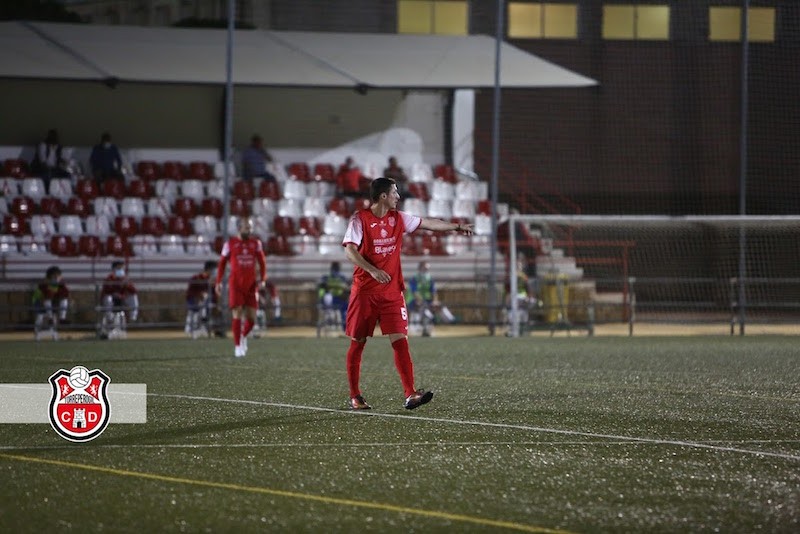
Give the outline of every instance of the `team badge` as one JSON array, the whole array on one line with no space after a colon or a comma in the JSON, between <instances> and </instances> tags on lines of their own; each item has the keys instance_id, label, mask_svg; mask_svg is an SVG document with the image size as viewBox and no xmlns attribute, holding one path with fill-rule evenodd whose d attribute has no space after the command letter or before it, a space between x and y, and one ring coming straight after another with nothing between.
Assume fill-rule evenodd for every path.
<instances>
[{"instance_id":1,"label":"team badge","mask_svg":"<svg viewBox=\"0 0 800 534\"><path fill-rule=\"evenodd\" d=\"M390 216L388 219L388 224L392 227L394 227L396 225L396 221L394 216Z\"/></svg>"},{"instance_id":2,"label":"team badge","mask_svg":"<svg viewBox=\"0 0 800 534\"><path fill-rule=\"evenodd\" d=\"M382 238L386 238L389 234L388 233L385 229L382 228L380 232L380 234Z\"/></svg>"},{"instance_id":3,"label":"team badge","mask_svg":"<svg viewBox=\"0 0 800 534\"><path fill-rule=\"evenodd\" d=\"M108 401L107 390L110 379L107 375L98 369L90 371L84 366L76 366L69 370L61 369L48 378L53 390L49 408L49 419L54 430L63 438L75 442L86 442L98 437L106 428L110 415L110 406Z\"/></svg>"}]
</instances>

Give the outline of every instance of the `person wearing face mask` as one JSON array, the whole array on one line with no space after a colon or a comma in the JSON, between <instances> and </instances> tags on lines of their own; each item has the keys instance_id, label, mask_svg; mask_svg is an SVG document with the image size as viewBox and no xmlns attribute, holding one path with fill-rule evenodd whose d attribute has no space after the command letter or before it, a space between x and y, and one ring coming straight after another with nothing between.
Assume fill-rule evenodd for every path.
<instances>
[{"instance_id":1,"label":"person wearing face mask","mask_svg":"<svg viewBox=\"0 0 800 534\"><path fill-rule=\"evenodd\" d=\"M101 292L102 307L104 312L99 333L101 338L106 339L112 337L124 337L124 331L127 320L136 321L138 314L139 302L136 288L127 277L124 261L113 261L111 268L112 272L105 278Z\"/></svg>"},{"instance_id":2,"label":"person wearing face mask","mask_svg":"<svg viewBox=\"0 0 800 534\"><path fill-rule=\"evenodd\" d=\"M222 281L227 263L231 263L231 273L228 281L229 293L229 305L232 316L232 329L235 357L244 357L247 352L247 337L254 327L257 315L259 289L265 287L267 280L266 261L261 240L252 235L252 223L248 217L239 218L237 227L239 232L238 237L231 237L223 246L216 277L215 290L217 296L221 295ZM259 269L259 277L256 276L256 264Z\"/></svg>"},{"instance_id":3,"label":"person wearing face mask","mask_svg":"<svg viewBox=\"0 0 800 534\"><path fill-rule=\"evenodd\" d=\"M409 279L406 298L410 314L410 321L412 325L421 327L422 336L431 336L434 321L438 320L449 323L453 323L457 320L448 307L440 301L435 282L431 276L428 262L423 261L419 264L417 274Z\"/></svg>"},{"instance_id":4,"label":"person wearing face mask","mask_svg":"<svg viewBox=\"0 0 800 534\"><path fill-rule=\"evenodd\" d=\"M67 316L69 293L67 286L63 283L61 269L57 266L52 266L47 269L44 280L34 290L32 301L35 314L35 323L34 327L35 339L39 340L47 325L49 325L49 333L54 340L58 339L57 329L60 321L64 321Z\"/></svg>"},{"instance_id":5,"label":"person wearing face mask","mask_svg":"<svg viewBox=\"0 0 800 534\"><path fill-rule=\"evenodd\" d=\"M210 310L213 305L212 298L211 281L217 266L217 262L212 260L204 263L203 270L190 278L186 292L186 300L187 310L185 330L186 334L195 339L200 336L207 336L211 330L210 319Z\"/></svg>"},{"instance_id":6,"label":"person wearing face mask","mask_svg":"<svg viewBox=\"0 0 800 534\"><path fill-rule=\"evenodd\" d=\"M122 178L122 159L118 147L112 142L110 133L106 132L101 135L100 143L93 147L90 156L90 165L93 178L97 181L98 185L106 180Z\"/></svg>"}]
</instances>

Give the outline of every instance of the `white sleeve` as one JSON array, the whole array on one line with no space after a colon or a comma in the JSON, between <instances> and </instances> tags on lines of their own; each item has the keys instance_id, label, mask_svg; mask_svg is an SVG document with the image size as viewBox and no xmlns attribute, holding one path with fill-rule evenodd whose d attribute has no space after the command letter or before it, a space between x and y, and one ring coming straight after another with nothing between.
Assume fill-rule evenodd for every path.
<instances>
[{"instance_id":1,"label":"white sleeve","mask_svg":"<svg viewBox=\"0 0 800 534\"><path fill-rule=\"evenodd\" d=\"M421 223L422 219L419 217L403 211L398 211L403 221L405 229L405 233L412 233L417 230Z\"/></svg>"},{"instance_id":2,"label":"white sleeve","mask_svg":"<svg viewBox=\"0 0 800 534\"><path fill-rule=\"evenodd\" d=\"M221 253L221 256L225 257L229 257L230 255L230 250L229 241L226 241L223 246Z\"/></svg>"},{"instance_id":3,"label":"white sleeve","mask_svg":"<svg viewBox=\"0 0 800 534\"><path fill-rule=\"evenodd\" d=\"M357 246L361 245L363 238L363 227L361 219L357 214L354 214L349 221L342 243L343 246L349 243L353 243Z\"/></svg>"}]
</instances>

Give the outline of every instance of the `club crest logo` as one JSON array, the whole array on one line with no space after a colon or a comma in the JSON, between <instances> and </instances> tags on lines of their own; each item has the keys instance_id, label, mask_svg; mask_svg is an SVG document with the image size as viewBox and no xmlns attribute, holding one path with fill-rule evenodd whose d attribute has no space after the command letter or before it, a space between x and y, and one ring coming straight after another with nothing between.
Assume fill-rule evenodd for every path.
<instances>
[{"instance_id":1,"label":"club crest logo","mask_svg":"<svg viewBox=\"0 0 800 534\"><path fill-rule=\"evenodd\" d=\"M107 393L107 388L111 378L97 368L91 371L82 366L75 366L70 370L60 369L48 378L53 390L49 407L49 419L54 430L63 438L75 442L86 442L98 437L105 429L109 421L110 409Z\"/></svg>"}]
</instances>

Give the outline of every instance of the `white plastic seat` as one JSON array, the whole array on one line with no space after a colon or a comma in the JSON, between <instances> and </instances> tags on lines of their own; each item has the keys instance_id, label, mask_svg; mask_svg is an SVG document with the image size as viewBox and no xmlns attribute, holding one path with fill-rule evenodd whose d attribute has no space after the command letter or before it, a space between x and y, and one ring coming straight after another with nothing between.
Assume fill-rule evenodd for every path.
<instances>
[{"instance_id":1,"label":"white plastic seat","mask_svg":"<svg viewBox=\"0 0 800 534\"><path fill-rule=\"evenodd\" d=\"M170 255L183 255L186 253L183 239L180 235L165 235L161 237L160 244L160 250L161 254Z\"/></svg>"},{"instance_id":2,"label":"white plastic seat","mask_svg":"<svg viewBox=\"0 0 800 534\"><path fill-rule=\"evenodd\" d=\"M477 194L476 200L485 200L489 198L488 189L489 191L489 183L485 181L480 181L475 183L476 187Z\"/></svg>"},{"instance_id":3,"label":"white plastic seat","mask_svg":"<svg viewBox=\"0 0 800 534\"><path fill-rule=\"evenodd\" d=\"M76 215L60 215L58 222L58 230L60 234L67 235L73 237L78 237L83 234L83 231L80 217Z\"/></svg>"},{"instance_id":4,"label":"white plastic seat","mask_svg":"<svg viewBox=\"0 0 800 534\"><path fill-rule=\"evenodd\" d=\"M307 194L305 184L297 180L293 180L289 179L284 185L283 190L283 195L284 199L296 199L301 200L305 198Z\"/></svg>"},{"instance_id":5,"label":"white plastic seat","mask_svg":"<svg viewBox=\"0 0 800 534\"><path fill-rule=\"evenodd\" d=\"M112 197L98 197L93 200L94 208L94 213L97 215L104 215L110 218L113 218L119 215L119 207L116 200Z\"/></svg>"},{"instance_id":6,"label":"white plastic seat","mask_svg":"<svg viewBox=\"0 0 800 534\"><path fill-rule=\"evenodd\" d=\"M457 235L448 235L444 236L444 246L445 250L448 255L457 255L465 253L469 250L469 237L462 235Z\"/></svg>"},{"instance_id":7,"label":"white plastic seat","mask_svg":"<svg viewBox=\"0 0 800 534\"><path fill-rule=\"evenodd\" d=\"M334 254L343 254L342 239L343 236L333 235L323 235L319 237L318 252L323 255Z\"/></svg>"},{"instance_id":8,"label":"white plastic seat","mask_svg":"<svg viewBox=\"0 0 800 534\"><path fill-rule=\"evenodd\" d=\"M334 198L336 191L336 185L330 182L318 181L313 181L306 184L305 185L307 197L326 199Z\"/></svg>"},{"instance_id":9,"label":"white plastic seat","mask_svg":"<svg viewBox=\"0 0 800 534\"><path fill-rule=\"evenodd\" d=\"M478 236L487 236L491 235L492 231L491 222L491 218L489 215L481 214L477 214L475 218L474 229L474 234Z\"/></svg>"},{"instance_id":10,"label":"white plastic seat","mask_svg":"<svg viewBox=\"0 0 800 534\"><path fill-rule=\"evenodd\" d=\"M476 204L474 200L458 199L453 202L452 211L452 217L473 219L476 214Z\"/></svg>"},{"instance_id":11,"label":"white plastic seat","mask_svg":"<svg viewBox=\"0 0 800 534\"><path fill-rule=\"evenodd\" d=\"M408 198L403 201L402 210L416 216L421 217L428 217L428 211L426 203L424 200L413 198Z\"/></svg>"},{"instance_id":12,"label":"white plastic seat","mask_svg":"<svg viewBox=\"0 0 800 534\"><path fill-rule=\"evenodd\" d=\"M19 182L16 178L5 177L0 179L0 195L4 196L8 198L13 198L19 196L20 193Z\"/></svg>"},{"instance_id":13,"label":"white plastic seat","mask_svg":"<svg viewBox=\"0 0 800 534\"><path fill-rule=\"evenodd\" d=\"M223 182L219 180L215 180L207 183L206 186L207 196L210 197L218 198L222 200L224 196L224 191L225 187Z\"/></svg>"},{"instance_id":14,"label":"white plastic seat","mask_svg":"<svg viewBox=\"0 0 800 534\"><path fill-rule=\"evenodd\" d=\"M22 254L29 255L43 254L47 253L47 243L41 238L30 235L23 235L20 241L20 251Z\"/></svg>"},{"instance_id":15,"label":"white plastic seat","mask_svg":"<svg viewBox=\"0 0 800 534\"><path fill-rule=\"evenodd\" d=\"M318 251L318 238L308 235L297 235L287 238L291 249L296 254L301 255L315 253Z\"/></svg>"},{"instance_id":16,"label":"white plastic seat","mask_svg":"<svg viewBox=\"0 0 800 534\"><path fill-rule=\"evenodd\" d=\"M327 235L338 237L341 245L341 239L345 234L347 227L347 221L345 218L334 213L329 213L325 215L323 222L323 233Z\"/></svg>"},{"instance_id":17,"label":"white plastic seat","mask_svg":"<svg viewBox=\"0 0 800 534\"><path fill-rule=\"evenodd\" d=\"M45 238L49 238L56 234L55 224L51 215L33 215L30 220L30 224L31 234L35 237L40 239Z\"/></svg>"},{"instance_id":18,"label":"white plastic seat","mask_svg":"<svg viewBox=\"0 0 800 534\"><path fill-rule=\"evenodd\" d=\"M428 204L428 216L448 220L452 217L451 201L442 199L432 199Z\"/></svg>"},{"instance_id":19,"label":"white plastic seat","mask_svg":"<svg viewBox=\"0 0 800 534\"><path fill-rule=\"evenodd\" d=\"M227 232L229 236L234 236L238 235L238 223L239 217L231 214L228 218L227 228ZM220 221L220 227L223 223L222 218ZM222 230L222 228L219 229Z\"/></svg>"},{"instance_id":20,"label":"white plastic seat","mask_svg":"<svg viewBox=\"0 0 800 534\"><path fill-rule=\"evenodd\" d=\"M214 237L209 237L202 235L194 235L187 238L186 247L187 254L195 256L207 256L214 255L211 246Z\"/></svg>"},{"instance_id":21,"label":"white plastic seat","mask_svg":"<svg viewBox=\"0 0 800 534\"><path fill-rule=\"evenodd\" d=\"M278 208L276 202L268 198L255 198L252 203L252 214L255 216L263 216L273 218L277 214Z\"/></svg>"},{"instance_id":22,"label":"white plastic seat","mask_svg":"<svg viewBox=\"0 0 800 534\"><path fill-rule=\"evenodd\" d=\"M6 197L2 196L0 196L0 215L8 215L9 213L8 205L6 199Z\"/></svg>"},{"instance_id":23,"label":"white plastic seat","mask_svg":"<svg viewBox=\"0 0 800 534\"><path fill-rule=\"evenodd\" d=\"M59 199L66 204L73 195L73 190L72 181L67 178L56 178L51 180L49 193L50 195Z\"/></svg>"},{"instance_id":24,"label":"white plastic seat","mask_svg":"<svg viewBox=\"0 0 800 534\"><path fill-rule=\"evenodd\" d=\"M218 180L224 180L225 174L225 161L217 161L214 165L214 177ZM228 162L228 169L229 177L232 179L236 177L236 170L235 166L233 162Z\"/></svg>"},{"instance_id":25,"label":"white plastic seat","mask_svg":"<svg viewBox=\"0 0 800 534\"><path fill-rule=\"evenodd\" d=\"M166 199L156 197L148 199L147 207L147 214L151 216L167 219L171 213L171 204Z\"/></svg>"},{"instance_id":26,"label":"white plastic seat","mask_svg":"<svg viewBox=\"0 0 800 534\"><path fill-rule=\"evenodd\" d=\"M251 216L252 228L252 233L259 238L264 239L270 234L272 225L272 218L268 218L267 216Z\"/></svg>"},{"instance_id":27,"label":"white plastic seat","mask_svg":"<svg viewBox=\"0 0 800 534\"><path fill-rule=\"evenodd\" d=\"M22 179L21 194L32 199L38 203L42 197L46 196L46 192L43 180L40 178L30 177Z\"/></svg>"},{"instance_id":28,"label":"white plastic seat","mask_svg":"<svg viewBox=\"0 0 800 534\"><path fill-rule=\"evenodd\" d=\"M324 198L314 197L307 197L303 203L302 215L306 217L312 217L323 218L327 213L327 203Z\"/></svg>"},{"instance_id":29,"label":"white plastic seat","mask_svg":"<svg viewBox=\"0 0 800 534\"><path fill-rule=\"evenodd\" d=\"M121 202L121 210L120 208L121 215L133 217L139 222L145 214L145 210L143 200L137 197L126 197Z\"/></svg>"},{"instance_id":30,"label":"white plastic seat","mask_svg":"<svg viewBox=\"0 0 800 534\"><path fill-rule=\"evenodd\" d=\"M154 236L146 234L131 236L130 240L134 254L138 256L156 255L158 252L158 248L156 239Z\"/></svg>"},{"instance_id":31,"label":"white plastic seat","mask_svg":"<svg viewBox=\"0 0 800 534\"><path fill-rule=\"evenodd\" d=\"M214 236L218 233L217 224L217 220L215 217L208 215L200 215L195 217L193 221L194 233L205 237Z\"/></svg>"},{"instance_id":32,"label":"white plastic seat","mask_svg":"<svg viewBox=\"0 0 800 534\"><path fill-rule=\"evenodd\" d=\"M203 184L200 180L193 179L181 181L181 193L183 197L192 198L195 202L200 203L205 196Z\"/></svg>"},{"instance_id":33,"label":"white plastic seat","mask_svg":"<svg viewBox=\"0 0 800 534\"><path fill-rule=\"evenodd\" d=\"M95 235L103 239L107 238L111 233L111 226L108 217L102 214L100 215L93 215L87 216L85 221L86 229L86 234Z\"/></svg>"},{"instance_id":34,"label":"white plastic seat","mask_svg":"<svg viewBox=\"0 0 800 534\"><path fill-rule=\"evenodd\" d=\"M178 191L177 188L178 182L174 180L164 179L160 179L155 182L155 195L164 199L170 204L173 204L178 195Z\"/></svg>"},{"instance_id":35,"label":"white plastic seat","mask_svg":"<svg viewBox=\"0 0 800 534\"><path fill-rule=\"evenodd\" d=\"M478 182L462 180L455 184L455 198L459 199L477 201L479 196L478 187Z\"/></svg>"},{"instance_id":36,"label":"white plastic seat","mask_svg":"<svg viewBox=\"0 0 800 534\"><path fill-rule=\"evenodd\" d=\"M0 236L0 254L19 253L19 248L17 240L14 236L4 234Z\"/></svg>"},{"instance_id":37,"label":"white plastic seat","mask_svg":"<svg viewBox=\"0 0 800 534\"><path fill-rule=\"evenodd\" d=\"M278 208L278 216L284 216L291 217L296 219L302 217L302 199L283 198L279 201Z\"/></svg>"},{"instance_id":38,"label":"white plastic seat","mask_svg":"<svg viewBox=\"0 0 800 534\"><path fill-rule=\"evenodd\" d=\"M413 164L410 169L410 173L409 177L410 181L415 182L421 182L428 183L433 180L433 174L431 168L428 164L418 162Z\"/></svg>"},{"instance_id":39,"label":"white plastic seat","mask_svg":"<svg viewBox=\"0 0 800 534\"><path fill-rule=\"evenodd\" d=\"M434 180L431 184L430 191L431 189L431 199L440 200L453 200L455 197L455 189L454 184L449 183L442 180Z\"/></svg>"}]
</instances>

